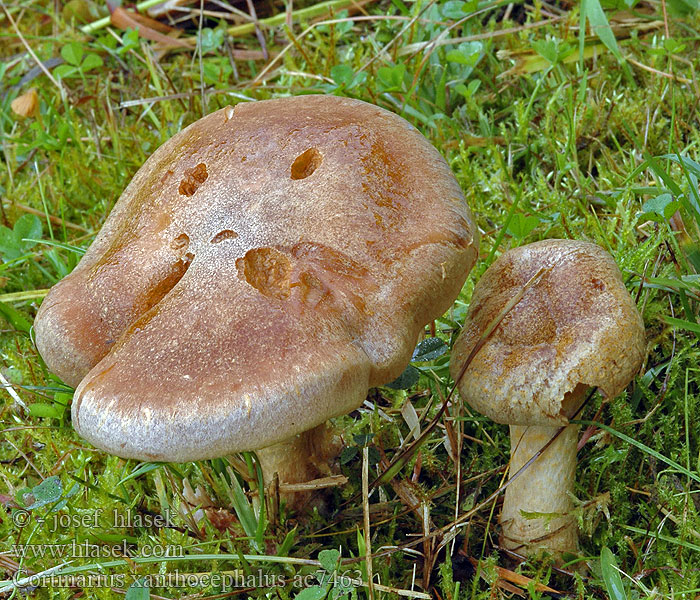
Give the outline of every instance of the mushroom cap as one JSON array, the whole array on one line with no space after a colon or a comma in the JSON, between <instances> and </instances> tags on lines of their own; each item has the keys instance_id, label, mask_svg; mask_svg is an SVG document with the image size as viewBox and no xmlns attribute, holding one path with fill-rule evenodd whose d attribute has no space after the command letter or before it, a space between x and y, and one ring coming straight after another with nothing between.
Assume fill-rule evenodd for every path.
<instances>
[{"instance_id":1,"label":"mushroom cap","mask_svg":"<svg viewBox=\"0 0 700 600\"><path fill-rule=\"evenodd\" d=\"M443 158L415 128L395 114L358 100L328 96L302 96L230 106L200 119L162 145L137 172L76 269L49 291L35 321L36 344L48 367L76 389L72 410L74 428L94 445L119 456L145 460L188 461L270 446L360 406L369 387L389 382L404 370L422 327L449 308L477 257L478 235L459 186Z\"/></svg>"},{"instance_id":2,"label":"mushroom cap","mask_svg":"<svg viewBox=\"0 0 700 600\"><path fill-rule=\"evenodd\" d=\"M454 345L450 368L455 381L483 334L540 270L544 268L540 278L534 281L474 355L458 385L461 397L473 408L497 422L515 425L566 425L572 406L566 400L575 401L587 387L596 387L608 398L616 397L631 380L641 365L645 352L644 326L635 304L625 287L619 269L611 256L598 245L582 241L550 239L516 248L501 255L485 272L475 287L464 327Z\"/></svg>"}]
</instances>

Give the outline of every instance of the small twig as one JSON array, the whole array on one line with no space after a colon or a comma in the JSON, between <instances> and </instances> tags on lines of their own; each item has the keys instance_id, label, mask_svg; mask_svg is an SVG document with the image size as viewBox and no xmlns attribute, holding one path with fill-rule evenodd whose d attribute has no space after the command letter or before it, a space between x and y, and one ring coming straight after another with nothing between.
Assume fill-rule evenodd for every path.
<instances>
[{"instance_id":1,"label":"small twig","mask_svg":"<svg viewBox=\"0 0 700 600\"><path fill-rule=\"evenodd\" d=\"M369 61L362 65L359 71L363 71L375 61L386 55L389 49L393 46L401 39L405 32L412 28L416 22L420 22L420 17L434 5L435 1L435 0L429 2L422 8L420 12L410 19L390 41L382 47L381 52L377 52Z\"/></svg>"},{"instance_id":2,"label":"small twig","mask_svg":"<svg viewBox=\"0 0 700 600\"><path fill-rule=\"evenodd\" d=\"M237 83L240 81L237 67L236 62L234 55L234 50L228 35L224 35L224 44L229 61L232 71L232 77L234 82Z\"/></svg>"},{"instance_id":3,"label":"small twig","mask_svg":"<svg viewBox=\"0 0 700 600\"><path fill-rule=\"evenodd\" d=\"M46 479L42 473L35 465L26 453L19 448L10 440L6 438L5 442L11 446L18 452L31 468L35 471L42 481Z\"/></svg>"},{"instance_id":4,"label":"small twig","mask_svg":"<svg viewBox=\"0 0 700 600\"><path fill-rule=\"evenodd\" d=\"M636 66L642 69L660 76L666 78L671 79L678 82L688 84L692 84L693 80L689 79L669 73L663 72L646 65L628 56L627 55L626 60Z\"/></svg>"},{"instance_id":5,"label":"small twig","mask_svg":"<svg viewBox=\"0 0 700 600\"><path fill-rule=\"evenodd\" d=\"M332 476L321 478L299 483L278 483L279 492L288 493L310 491L345 485L348 481L347 477L343 475L332 475Z\"/></svg>"},{"instance_id":6,"label":"small twig","mask_svg":"<svg viewBox=\"0 0 700 600\"><path fill-rule=\"evenodd\" d=\"M204 80L203 58L202 43L202 35L204 15L203 16L204 6L204 0L200 0L198 28L197 49L200 75L201 97L201 104L202 116L207 115L207 105L206 86Z\"/></svg>"},{"instance_id":7,"label":"small twig","mask_svg":"<svg viewBox=\"0 0 700 600\"><path fill-rule=\"evenodd\" d=\"M212 4L215 4L223 8L228 11L232 14L246 21L250 20L250 15L226 2L219 0L210 0Z\"/></svg>"},{"instance_id":8,"label":"small twig","mask_svg":"<svg viewBox=\"0 0 700 600\"><path fill-rule=\"evenodd\" d=\"M417 598L424 600L431 600L432 598L429 594L411 590L407 590L385 586L380 584L374 583L372 588L378 591L394 594L400 597ZM356 586L365 586L369 587L366 583L360 580L348 578L349 582Z\"/></svg>"},{"instance_id":9,"label":"small twig","mask_svg":"<svg viewBox=\"0 0 700 600\"><path fill-rule=\"evenodd\" d=\"M562 593L552 588L540 583L535 580L523 575L501 567L495 566L499 578L510 582L522 588L527 589L532 584L536 592L546 592L561 595ZM475 569L478 569L482 578L486 579L485 572L481 569L482 563L471 556L467 558Z\"/></svg>"},{"instance_id":10,"label":"small twig","mask_svg":"<svg viewBox=\"0 0 700 600\"><path fill-rule=\"evenodd\" d=\"M36 581L36 578L47 578L61 570L65 566L70 565L72 561L62 563L43 571L39 573L35 573L23 578L17 579L13 577L12 581L0 588L0 593L3 593L23 588L24 586L31 585L32 581Z\"/></svg>"},{"instance_id":11,"label":"small twig","mask_svg":"<svg viewBox=\"0 0 700 600\"><path fill-rule=\"evenodd\" d=\"M16 404L23 408L26 412L30 412L27 406L22 400L14 389L11 384L4 376L0 371L0 382L2 386L12 398Z\"/></svg>"},{"instance_id":12,"label":"small twig","mask_svg":"<svg viewBox=\"0 0 700 600\"><path fill-rule=\"evenodd\" d=\"M659 270L663 256L662 252L659 251L656 258L652 272L651 277L655 277ZM639 311L642 316L645 314L646 306L651 292L650 288L646 288L646 293ZM640 290L646 281L647 281L645 277L646 273L646 266L644 271L643 276L640 282Z\"/></svg>"},{"instance_id":13,"label":"small twig","mask_svg":"<svg viewBox=\"0 0 700 600\"><path fill-rule=\"evenodd\" d=\"M411 91L417 88L419 77L431 55L438 48L439 44L449 38L450 33L455 29L461 26L468 21L492 10L490 6L469 14L453 23L448 27L443 29L437 37L427 42L425 47L426 51L418 67L415 72L411 86ZM400 51L397 55L401 55Z\"/></svg>"},{"instance_id":14,"label":"small twig","mask_svg":"<svg viewBox=\"0 0 700 600\"><path fill-rule=\"evenodd\" d=\"M50 289L37 289L4 294L0 294L0 302L16 302L37 299L45 297L48 293Z\"/></svg>"},{"instance_id":15,"label":"small twig","mask_svg":"<svg viewBox=\"0 0 700 600\"><path fill-rule=\"evenodd\" d=\"M289 31L293 31L293 0L288 0L285 4L285 23Z\"/></svg>"},{"instance_id":16,"label":"small twig","mask_svg":"<svg viewBox=\"0 0 700 600\"><path fill-rule=\"evenodd\" d=\"M65 225L66 228L72 229L86 233L90 233L90 230L79 225L66 221L63 219L54 215L49 215L49 221L58 225ZM20 203L14 203L14 206L25 212L42 217L47 216L44 212Z\"/></svg>"},{"instance_id":17,"label":"small twig","mask_svg":"<svg viewBox=\"0 0 700 600\"><path fill-rule=\"evenodd\" d=\"M255 33L266 61L269 59L269 55L266 44L265 38L262 31L257 15L254 4L252 0L246 0L247 5L249 10L250 16L255 28Z\"/></svg>"},{"instance_id":18,"label":"small twig","mask_svg":"<svg viewBox=\"0 0 700 600\"><path fill-rule=\"evenodd\" d=\"M485 39L490 39L520 32L525 30L542 27L561 21L565 17L559 17L547 20L492 32L477 34L469 36L433 40L411 44L402 48L399 52L399 56L415 53L430 47L432 49L441 46L459 44L464 42L477 41Z\"/></svg>"},{"instance_id":19,"label":"small twig","mask_svg":"<svg viewBox=\"0 0 700 600\"><path fill-rule=\"evenodd\" d=\"M20 31L14 19L8 10L3 0L0 0L0 4L2 7L16 34L24 46L40 68L49 79L58 89L62 98L65 98L66 94L65 88L57 81L46 67L39 59Z\"/></svg>"},{"instance_id":20,"label":"small twig","mask_svg":"<svg viewBox=\"0 0 700 600\"><path fill-rule=\"evenodd\" d=\"M292 13L294 18L300 21L306 19L310 19L324 15L329 14L331 10L338 11L353 7L361 6L372 0L331 0L297 10ZM267 18L259 20L257 24L262 28L273 27L283 25L287 20L286 11ZM246 23L229 28L228 33L233 36L241 36L248 35L255 30L255 23Z\"/></svg>"},{"instance_id":21,"label":"small twig","mask_svg":"<svg viewBox=\"0 0 700 600\"><path fill-rule=\"evenodd\" d=\"M111 22L111 14L110 16L102 18L94 22L81 27L81 33L90 34L109 25ZM163 3L163 0L148 0L136 4L136 10L140 12L146 9Z\"/></svg>"}]
</instances>

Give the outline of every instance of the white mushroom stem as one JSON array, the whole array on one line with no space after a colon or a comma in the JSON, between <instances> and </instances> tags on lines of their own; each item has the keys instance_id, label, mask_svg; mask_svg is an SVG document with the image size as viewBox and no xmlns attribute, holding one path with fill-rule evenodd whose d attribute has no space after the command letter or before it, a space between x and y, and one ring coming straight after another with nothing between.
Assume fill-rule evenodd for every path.
<instances>
[{"instance_id":1,"label":"white mushroom stem","mask_svg":"<svg viewBox=\"0 0 700 600\"><path fill-rule=\"evenodd\" d=\"M525 555L536 554L542 547L556 554L577 551L577 526L572 514L578 433L579 427L575 425L568 425L553 443L522 473L510 483L506 490L501 516L502 534L502 543L506 548ZM514 475L559 431L560 427L528 426L510 425L511 445L510 476ZM543 516L533 518L532 512Z\"/></svg>"},{"instance_id":2,"label":"white mushroom stem","mask_svg":"<svg viewBox=\"0 0 700 600\"><path fill-rule=\"evenodd\" d=\"M338 440L330 428L325 423L315 428L297 435L287 440L260 450L255 451L262 468L265 487L268 488L273 481L276 472L280 486L307 482L330 474L329 462L336 456L339 450ZM310 498L310 492L288 492L280 491L280 498L286 502L289 508L298 509Z\"/></svg>"}]
</instances>

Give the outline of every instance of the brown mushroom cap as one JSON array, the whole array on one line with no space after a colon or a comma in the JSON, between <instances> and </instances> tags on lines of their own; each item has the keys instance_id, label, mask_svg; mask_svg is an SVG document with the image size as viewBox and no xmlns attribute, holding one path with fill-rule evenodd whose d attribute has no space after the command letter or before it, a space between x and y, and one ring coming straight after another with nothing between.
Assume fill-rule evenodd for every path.
<instances>
[{"instance_id":1,"label":"brown mushroom cap","mask_svg":"<svg viewBox=\"0 0 700 600\"><path fill-rule=\"evenodd\" d=\"M459 383L460 396L475 409L497 422L515 425L567 425L569 408L564 399L586 387L597 387L606 397L615 398L630 381L642 362L645 350L644 327L634 302L625 287L619 269L610 255L599 246L587 242L551 239L517 248L505 253L490 266L476 285L463 330L454 346L451 363L451 375L456 378L485 330L543 266L547 269L506 315L471 361Z\"/></svg>"},{"instance_id":2,"label":"brown mushroom cap","mask_svg":"<svg viewBox=\"0 0 700 600\"><path fill-rule=\"evenodd\" d=\"M77 388L72 411L75 429L95 445L120 456L151 460L186 461L261 448L281 441L361 405L368 388L395 379L407 364L421 327L451 306L477 256L478 237L461 191L444 159L415 128L394 114L361 101L330 96L302 96L226 107L192 124L160 147L136 174L75 271L53 288L41 306L35 325L37 347L51 370Z\"/></svg>"}]
</instances>

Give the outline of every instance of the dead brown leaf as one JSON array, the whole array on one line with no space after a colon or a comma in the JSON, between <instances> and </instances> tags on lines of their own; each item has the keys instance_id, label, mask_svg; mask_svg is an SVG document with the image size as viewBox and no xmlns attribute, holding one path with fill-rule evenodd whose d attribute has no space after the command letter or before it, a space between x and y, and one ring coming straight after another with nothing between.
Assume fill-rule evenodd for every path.
<instances>
[{"instance_id":1,"label":"dead brown leaf","mask_svg":"<svg viewBox=\"0 0 700 600\"><path fill-rule=\"evenodd\" d=\"M140 37L156 42L167 48L186 48L190 49L194 46L192 42L188 40L180 40L165 33L179 34L179 30L176 30L155 20L143 15L118 7L111 13L111 23L116 27L123 30L129 28L137 30Z\"/></svg>"}]
</instances>

